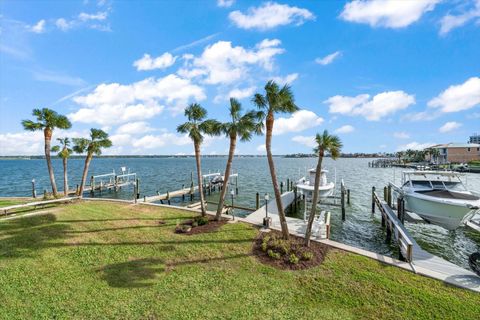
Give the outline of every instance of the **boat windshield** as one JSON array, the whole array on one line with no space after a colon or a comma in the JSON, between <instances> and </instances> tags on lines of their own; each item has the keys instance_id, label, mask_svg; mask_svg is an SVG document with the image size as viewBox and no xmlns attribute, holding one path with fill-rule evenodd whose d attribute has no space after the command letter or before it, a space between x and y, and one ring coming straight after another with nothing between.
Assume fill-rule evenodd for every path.
<instances>
[{"instance_id":1,"label":"boat windshield","mask_svg":"<svg viewBox=\"0 0 480 320\"><path fill-rule=\"evenodd\" d=\"M430 181L414 180L411 181L413 187L416 189L432 189L432 185L431 185Z\"/></svg>"},{"instance_id":2,"label":"boat windshield","mask_svg":"<svg viewBox=\"0 0 480 320\"><path fill-rule=\"evenodd\" d=\"M459 182L444 182L444 184L447 190L458 191L467 191L467 190L463 184Z\"/></svg>"}]
</instances>

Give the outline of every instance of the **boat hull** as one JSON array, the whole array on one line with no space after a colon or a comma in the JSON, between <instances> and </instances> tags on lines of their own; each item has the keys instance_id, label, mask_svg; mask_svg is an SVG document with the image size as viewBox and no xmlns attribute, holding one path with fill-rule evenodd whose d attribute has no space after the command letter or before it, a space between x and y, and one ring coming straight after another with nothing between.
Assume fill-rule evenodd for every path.
<instances>
[{"instance_id":1,"label":"boat hull","mask_svg":"<svg viewBox=\"0 0 480 320\"><path fill-rule=\"evenodd\" d=\"M319 187L318 195L319 193L319 200L325 198L332 196L334 194L335 184L331 182L326 185L322 186ZM307 184L297 184L297 188L304 194L313 193L314 188L315 187Z\"/></svg>"},{"instance_id":2,"label":"boat hull","mask_svg":"<svg viewBox=\"0 0 480 320\"><path fill-rule=\"evenodd\" d=\"M468 219L475 214L476 209L472 209L463 204L459 204L452 202L439 201L433 198L422 198L416 195L415 196L407 194L405 197L405 209L408 211L414 212L429 222L443 227L449 230L453 230L464 225L465 220Z\"/></svg>"}]
</instances>

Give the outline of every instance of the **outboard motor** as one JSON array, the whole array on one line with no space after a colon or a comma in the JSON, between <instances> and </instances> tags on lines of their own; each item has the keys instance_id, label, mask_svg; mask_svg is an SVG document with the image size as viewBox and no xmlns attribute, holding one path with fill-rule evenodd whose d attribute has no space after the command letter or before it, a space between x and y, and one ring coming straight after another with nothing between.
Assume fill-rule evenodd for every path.
<instances>
[{"instance_id":1,"label":"outboard motor","mask_svg":"<svg viewBox=\"0 0 480 320\"><path fill-rule=\"evenodd\" d=\"M469 258L469 264L472 270L480 276L480 252L475 252L471 254Z\"/></svg>"}]
</instances>

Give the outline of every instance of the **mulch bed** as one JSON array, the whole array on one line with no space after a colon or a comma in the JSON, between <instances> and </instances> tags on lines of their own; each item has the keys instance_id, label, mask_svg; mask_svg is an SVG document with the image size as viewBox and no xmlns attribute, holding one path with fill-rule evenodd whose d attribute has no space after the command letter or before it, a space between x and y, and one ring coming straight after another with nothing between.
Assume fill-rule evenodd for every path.
<instances>
[{"instance_id":1,"label":"mulch bed","mask_svg":"<svg viewBox=\"0 0 480 320\"><path fill-rule=\"evenodd\" d=\"M268 233L264 232L260 232L254 242L252 250L253 255L256 256L259 261L263 263L274 267L278 269L287 270L301 270L306 269L320 265L324 260L329 250L329 246L317 242L311 241L310 247L306 248L304 245L304 239L302 238L290 235L289 245L290 243L290 250L288 254L284 254L279 259L275 259L269 256L266 251L262 251L263 238L267 236L281 239L281 232L272 230ZM299 259L298 263L294 264L289 261L288 255L294 253ZM310 252L314 255L310 260L305 260L301 258L303 252Z\"/></svg>"},{"instance_id":2,"label":"mulch bed","mask_svg":"<svg viewBox=\"0 0 480 320\"><path fill-rule=\"evenodd\" d=\"M214 221L214 217L208 216L209 221L207 224L199 226L193 227L192 227L190 231L186 232L174 232L176 233L186 235L191 235L205 233L214 232L227 223L228 219L222 218L218 221ZM194 220L189 220L182 222L181 225L188 226L192 226Z\"/></svg>"}]
</instances>

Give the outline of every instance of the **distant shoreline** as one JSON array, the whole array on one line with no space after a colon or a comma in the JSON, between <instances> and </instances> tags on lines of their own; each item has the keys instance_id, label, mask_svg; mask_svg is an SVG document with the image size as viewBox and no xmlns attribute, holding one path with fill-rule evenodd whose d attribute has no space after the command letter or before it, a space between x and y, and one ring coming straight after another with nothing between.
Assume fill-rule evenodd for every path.
<instances>
[{"instance_id":1,"label":"distant shoreline","mask_svg":"<svg viewBox=\"0 0 480 320\"><path fill-rule=\"evenodd\" d=\"M103 155L99 156L95 158L116 159L114 158L123 159L130 158L135 159L162 158L195 158L195 155ZM0 156L0 160L41 160L45 159L45 156L41 155L23 156ZM339 157L342 158L379 158L386 157L385 155L373 154L344 154ZM292 158L315 158L317 155L309 154L288 154L286 155L273 155L273 157ZM265 158L267 155L235 155L234 158ZM202 158L224 158L229 155L202 155ZM72 155L69 159L84 159L84 155ZM53 159L61 159L57 156L52 156Z\"/></svg>"}]
</instances>

